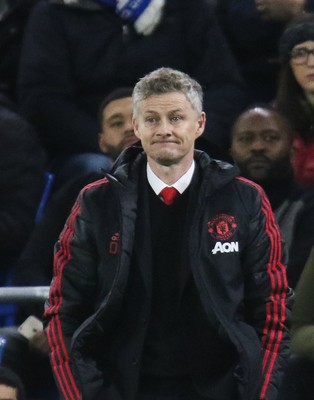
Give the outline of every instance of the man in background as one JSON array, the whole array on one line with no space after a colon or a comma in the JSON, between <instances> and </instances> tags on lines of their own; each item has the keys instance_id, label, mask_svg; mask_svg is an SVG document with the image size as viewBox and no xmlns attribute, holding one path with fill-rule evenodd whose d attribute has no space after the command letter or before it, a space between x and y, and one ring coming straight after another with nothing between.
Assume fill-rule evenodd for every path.
<instances>
[{"instance_id":1,"label":"man in background","mask_svg":"<svg viewBox=\"0 0 314 400\"><path fill-rule=\"evenodd\" d=\"M133 144L138 140L134 134L132 123L132 93L133 89L128 87L122 87L111 92L103 101L99 111L99 122L102 130L99 134L99 146L102 152L106 157L102 170L97 171L81 176L74 178L53 194L48 203L42 219L36 227L22 254L17 263L13 278L13 283L20 286L40 286L50 285L52 277L53 259L53 248L75 201L81 189L86 185L96 180L103 178L104 174L109 171L116 158L124 148ZM39 317L42 316L43 311L42 308L35 314Z\"/></svg>"},{"instance_id":2,"label":"man in background","mask_svg":"<svg viewBox=\"0 0 314 400\"><path fill-rule=\"evenodd\" d=\"M287 120L277 111L265 105L259 105L251 107L240 115L233 126L232 133L231 155L238 166L243 176L261 185L267 194L281 231L289 256L287 271L288 282L291 287L295 287L314 242L314 190L303 186L295 182L292 165L293 149L293 134L292 129Z\"/></svg>"}]
</instances>

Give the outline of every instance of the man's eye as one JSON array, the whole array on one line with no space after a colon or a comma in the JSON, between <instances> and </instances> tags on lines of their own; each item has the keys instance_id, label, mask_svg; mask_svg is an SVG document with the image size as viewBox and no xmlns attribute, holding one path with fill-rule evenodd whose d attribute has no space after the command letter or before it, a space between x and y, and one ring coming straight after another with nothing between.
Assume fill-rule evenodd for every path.
<instances>
[{"instance_id":1,"label":"man's eye","mask_svg":"<svg viewBox=\"0 0 314 400\"><path fill-rule=\"evenodd\" d=\"M110 125L111 128L118 128L122 126L123 125L123 121L114 121L116 122L112 122Z\"/></svg>"},{"instance_id":2,"label":"man's eye","mask_svg":"<svg viewBox=\"0 0 314 400\"><path fill-rule=\"evenodd\" d=\"M157 123L157 119L153 117L147 117L145 120L146 123L150 125L156 124Z\"/></svg>"},{"instance_id":3,"label":"man's eye","mask_svg":"<svg viewBox=\"0 0 314 400\"><path fill-rule=\"evenodd\" d=\"M238 137L238 142L245 144L247 144L252 143L254 139L252 138L254 137L248 136L240 136L242 137Z\"/></svg>"},{"instance_id":4,"label":"man's eye","mask_svg":"<svg viewBox=\"0 0 314 400\"><path fill-rule=\"evenodd\" d=\"M274 142L279 140L279 137L275 135L266 135L264 138L265 141L268 142Z\"/></svg>"},{"instance_id":5,"label":"man's eye","mask_svg":"<svg viewBox=\"0 0 314 400\"><path fill-rule=\"evenodd\" d=\"M171 122L177 123L178 122L182 120L182 116L177 115L172 117L171 118Z\"/></svg>"}]
</instances>

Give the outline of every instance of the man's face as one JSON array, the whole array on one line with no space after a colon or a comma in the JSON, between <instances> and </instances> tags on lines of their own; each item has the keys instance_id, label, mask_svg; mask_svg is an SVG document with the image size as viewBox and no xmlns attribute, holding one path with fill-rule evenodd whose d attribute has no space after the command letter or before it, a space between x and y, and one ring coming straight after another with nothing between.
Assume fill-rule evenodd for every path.
<instances>
[{"instance_id":1,"label":"man's face","mask_svg":"<svg viewBox=\"0 0 314 400\"><path fill-rule=\"evenodd\" d=\"M290 136L287 125L281 117L275 113L266 109L256 108L243 114L234 125L231 149L231 154L234 160L239 167L242 175L256 182L263 184L286 175L291 169L291 164L292 148Z\"/></svg>"},{"instance_id":2,"label":"man's face","mask_svg":"<svg viewBox=\"0 0 314 400\"><path fill-rule=\"evenodd\" d=\"M15 388L2 384L0 384L0 400L17 400L17 391Z\"/></svg>"},{"instance_id":3,"label":"man's face","mask_svg":"<svg viewBox=\"0 0 314 400\"><path fill-rule=\"evenodd\" d=\"M134 134L132 123L132 97L127 97L116 100L110 102L103 110L102 131L99 137L99 143L100 149L104 152L108 152L115 159L121 152L125 148L132 145L138 140Z\"/></svg>"},{"instance_id":4,"label":"man's face","mask_svg":"<svg viewBox=\"0 0 314 400\"><path fill-rule=\"evenodd\" d=\"M141 102L137 105L137 114L133 121L134 130L136 135L141 141L143 147L148 157L160 165L168 166L183 163L186 161L190 162L193 158L194 144L196 138L200 136L204 130L205 122L205 114L203 113L199 116L197 112L194 110L184 94L179 92L158 95L154 95Z\"/></svg>"}]
</instances>

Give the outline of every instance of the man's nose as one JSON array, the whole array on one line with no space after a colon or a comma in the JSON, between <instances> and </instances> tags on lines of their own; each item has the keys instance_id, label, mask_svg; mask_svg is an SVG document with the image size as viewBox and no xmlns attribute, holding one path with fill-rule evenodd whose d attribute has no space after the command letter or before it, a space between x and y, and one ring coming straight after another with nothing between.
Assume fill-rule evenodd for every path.
<instances>
[{"instance_id":1,"label":"man's nose","mask_svg":"<svg viewBox=\"0 0 314 400\"><path fill-rule=\"evenodd\" d=\"M170 122L165 120L161 120L158 125L157 130L157 135L163 136L166 135L171 135L171 127Z\"/></svg>"},{"instance_id":2,"label":"man's nose","mask_svg":"<svg viewBox=\"0 0 314 400\"><path fill-rule=\"evenodd\" d=\"M126 132L134 132L133 125L132 126L132 122L131 118L128 122L127 120L124 127L125 131Z\"/></svg>"},{"instance_id":3,"label":"man's nose","mask_svg":"<svg viewBox=\"0 0 314 400\"><path fill-rule=\"evenodd\" d=\"M258 137L256 138L255 138L251 144L251 150L255 151L259 151L264 150L266 146L265 142L262 138Z\"/></svg>"}]
</instances>

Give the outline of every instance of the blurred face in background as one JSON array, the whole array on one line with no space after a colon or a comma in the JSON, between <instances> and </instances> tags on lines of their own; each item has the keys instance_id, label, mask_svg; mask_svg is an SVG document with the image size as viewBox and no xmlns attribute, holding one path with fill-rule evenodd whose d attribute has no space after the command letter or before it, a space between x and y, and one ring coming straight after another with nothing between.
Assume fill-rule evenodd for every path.
<instances>
[{"instance_id":1,"label":"blurred face in background","mask_svg":"<svg viewBox=\"0 0 314 400\"><path fill-rule=\"evenodd\" d=\"M132 96L111 101L104 109L102 113L102 131L99 136L99 145L102 152L107 153L114 159L121 153L121 151L135 143L138 140L134 134L132 123Z\"/></svg>"},{"instance_id":2,"label":"blurred face in background","mask_svg":"<svg viewBox=\"0 0 314 400\"><path fill-rule=\"evenodd\" d=\"M258 183L262 184L279 179L291 171L292 143L292 132L285 120L277 113L267 109L257 107L242 114L235 123L233 128L232 135L231 155L236 163L239 167L242 175Z\"/></svg>"},{"instance_id":3,"label":"blurred face in background","mask_svg":"<svg viewBox=\"0 0 314 400\"><path fill-rule=\"evenodd\" d=\"M313 97L314 91L314 41L307 41L297 45L292 48L290 59L290 65L295 78L298 83L304 91L306 95L312 95Z\"/></svg>"}]
</instances>

